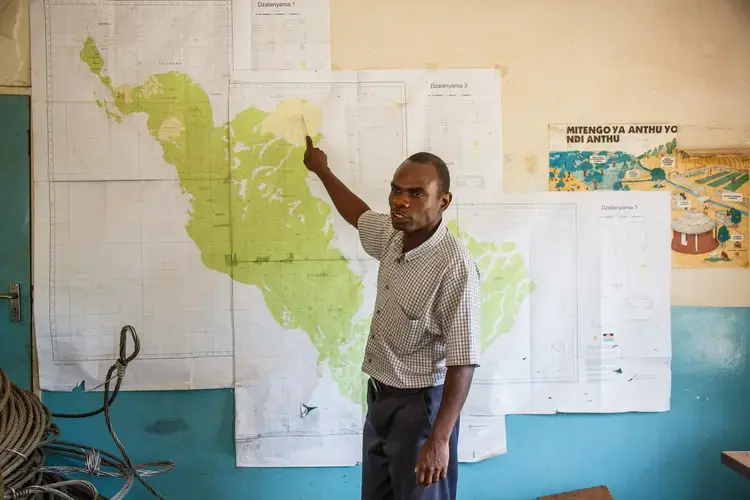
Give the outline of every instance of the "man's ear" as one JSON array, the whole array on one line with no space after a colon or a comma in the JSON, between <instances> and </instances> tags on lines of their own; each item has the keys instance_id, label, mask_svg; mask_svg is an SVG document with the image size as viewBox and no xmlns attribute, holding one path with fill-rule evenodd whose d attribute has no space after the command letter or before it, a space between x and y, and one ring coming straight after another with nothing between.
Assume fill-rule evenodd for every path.
<instances>
[{"instance_id":1,"label":"man's ear","mask_svg":"<svg viewBox=\"0 0 750 500\"><path fill-rule=\"evenodd\" d=\"M440 211L442 212L446 210L449 206L452 200L452 193L448 192L447 192L442 195L441 200L441 204Z\"/></svg>"}]
</instances>

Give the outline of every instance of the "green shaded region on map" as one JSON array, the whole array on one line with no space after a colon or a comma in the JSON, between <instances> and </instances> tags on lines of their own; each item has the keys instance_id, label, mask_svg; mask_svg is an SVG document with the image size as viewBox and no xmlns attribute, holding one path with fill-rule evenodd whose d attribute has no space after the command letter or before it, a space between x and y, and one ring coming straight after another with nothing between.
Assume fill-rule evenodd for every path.
<instances>
[{"instance_id":1,"label":"green shaded region on map","mask_svg":"<svg viewBox=\"0 0 750 500\"><path fill-rule=\"evenodd\" d=\"M93 39L88 37L79 55L108 91L108 98L95 100L111 120L120 123L128 115L144 112L149 133L161 145L164 160L175 167L182 191L190 196L190 208L186 231L200 251L203 264L240 282L258 287L271 314L281 327L305 331L318 351L320 364L326 363L343 396L355 402L364 404L364 377L360 368L371 319L357 316L363 301L363 283L339 250L332 245L334 230L330 222L331 206L313 195L306 182L308 172L302 165L303 147L273 132L273 126L286 118L252 107L239 112L230 122L215 126L210 102L205 91L188 75L173 71L151 75L140 85L115 85L105 73L105 63ZM536 289L514 244L479 242L459 231L453 221L448 227L464 242L475 257L482 273L482 349L486 349L494 340L511 329L522 303Z\"/></svg>"},{"instance_id":2,"label":"green shaded region on map","mask_svg":"<svg viewBox=\"0 0 750 500\"><path fill-rule=\"evenodd\" d=\"M239 282L258 287L273 318L285 328L299 328L307 334L318 350L320 363L326 362L342 394L360 404L364 397L364 379L359 368L369 327L369 319L358 319L356 315L363 301L363 284L359 275L352 271L341 252L331 245L335 233L329 221L330 206L312 195L306 183L307 171L302 165L303 148L264 130L263 123L271 114L252 107L241 112L229 123L218 126L214 124L211 104L206 94L195 81L183 73L169 72L152 75L141 85L113 85L111 78L103 74L105 63L93 39L89 36L79 55L109 91L111 102L97 101L109 118L118 122L126 115L145 113L149 132L161 145L164 160L176 168L181 187L190 197L190 217L185 230L201 252L202 262L209 268L228 275Z\"/></svg>"},{"instance_id":3,"label":"green shaded region on map","mask_svg":"<svg viewBox=\"0 0 750 500\"><path fill-rule=\"evenodd\" d=\"M447 228L462 241L475 258L481 274L481 328L482 350L485 349L501 335L510 331L522 304L536 288L535 283L531 280L522 256L516 249L515 242L502 242L499 247L493 242L479 242L469 235L459 230L455 220L450 220Z\"/></svg>"}]
</instances>

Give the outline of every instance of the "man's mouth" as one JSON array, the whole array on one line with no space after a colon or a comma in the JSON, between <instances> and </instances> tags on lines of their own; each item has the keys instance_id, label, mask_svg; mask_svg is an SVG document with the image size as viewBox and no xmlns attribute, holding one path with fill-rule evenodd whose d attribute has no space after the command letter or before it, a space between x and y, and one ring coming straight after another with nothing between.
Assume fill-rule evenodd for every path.
<instances>
[{"instance_id":1,"label":"man's mouth","mask_svg":"<svg viewBox=\"0 0 750 500\"><path fill-rule=\"evenodd\" d=\"M408 217L401 213L397 212L391 212L391 215L394 220L403 221L409 220L408 219Z\"/></svg>"}]
</instances>

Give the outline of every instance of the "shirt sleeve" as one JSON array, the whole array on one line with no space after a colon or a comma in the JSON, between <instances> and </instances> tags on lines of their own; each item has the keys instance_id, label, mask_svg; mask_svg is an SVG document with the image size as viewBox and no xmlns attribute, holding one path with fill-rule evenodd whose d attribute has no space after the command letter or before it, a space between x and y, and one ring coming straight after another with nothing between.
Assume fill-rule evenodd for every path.
<instances>
[{"instance_id":1,"label":"shirt sleeve","mask_svg":"<svg viewBox=\"0 0 750 500\"><path fill-rule=\"evenodd\" d=\"M440 316L440 325L445 343L446 366L470 365L479 367L481 346L480 329L480 277L475 261L471 260L464 265L461 271L448 278L444 283L439 306Z\"/></svg>"},{"instance_id":2,"label":"shirt sleeve","mask_svg":"<svg viewBox=\"0 0 750 500\"><path fill-rule=\"evenodd\" d=\"M360 241L366 253L375 259L380 260L386 243L388 240L393 230L389 214L379 213L372 210L368 210L362 214L358 220L357 225Z\"/></svg>"}]
</instances>

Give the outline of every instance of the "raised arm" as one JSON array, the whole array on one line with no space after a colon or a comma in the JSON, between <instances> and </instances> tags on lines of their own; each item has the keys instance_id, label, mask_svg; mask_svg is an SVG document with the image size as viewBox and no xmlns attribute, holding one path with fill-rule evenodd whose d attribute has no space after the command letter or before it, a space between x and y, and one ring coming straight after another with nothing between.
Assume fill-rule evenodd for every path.
<instances>
[{"instance_id":1,"label":"raised arm","mask_svg":"<svg viewBox=\"0 0 750 500\"><path fill-rule=\"evenodd\" d=\"M348 223L357 228L357 224L360 217L363 213L369 210L369 206L349 189L341 180L337 178L329 168L326 154L318 148L314 147L312 140L308 135L306 138L306 149L304 157L304 163L307 168L318 176L332 200L334 205L339 213Z\"/></svg>"}]
</instances>

